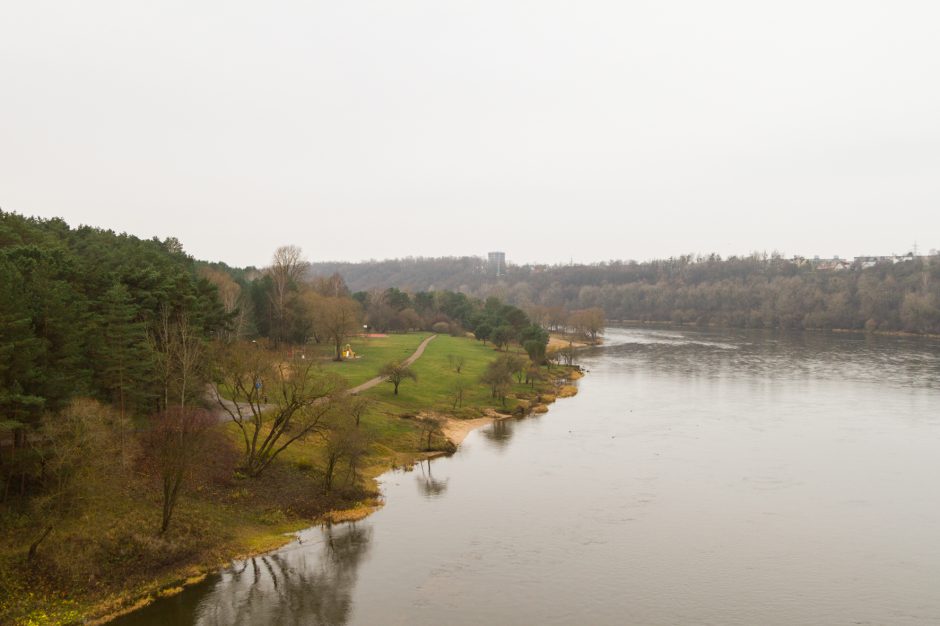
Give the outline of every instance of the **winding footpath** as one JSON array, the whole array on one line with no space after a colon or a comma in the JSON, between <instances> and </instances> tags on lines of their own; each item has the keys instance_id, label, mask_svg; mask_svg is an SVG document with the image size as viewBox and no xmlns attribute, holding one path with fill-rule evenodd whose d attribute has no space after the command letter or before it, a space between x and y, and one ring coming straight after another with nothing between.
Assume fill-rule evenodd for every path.
<instances>
[{"instance_id":1,"label":"winding footpath","mask_svg":"<svg viewBox=\"0 0 940 626\"><path fill-rule=\"evenodd\" d=\"M218 398L209 390L209 398L211 402L222 405L215 413L217 421L226 421L232 418L230 412L237 413L239 408L249 412L250 409L246 403L236 403L230 400L223 398ZM378 376L352 388L345 392L349 395L355 395L378 385L385 381L386 377L382 376ZM409 366L422 356L427 346L438 335L431 335L422 341L413 354L403 361L404 365ZM262 404L260 410L265 411L273 407L273 404Z\"/></svg>"},{"instance_id":2,"label":"winding footpath","mask_svg":"<svg viewBox=\"0 0 940 626\"><path fill-rule=\"evenodd\" d=\"M378 376L348 390L348 395L355 395L378 385L386 380L386 376ZM403 365L409 366L415 362L424 353L425 349L430 342L438 336L433 335L423 340L412 355L403 361Z\"/></svg>"}]
</instances>

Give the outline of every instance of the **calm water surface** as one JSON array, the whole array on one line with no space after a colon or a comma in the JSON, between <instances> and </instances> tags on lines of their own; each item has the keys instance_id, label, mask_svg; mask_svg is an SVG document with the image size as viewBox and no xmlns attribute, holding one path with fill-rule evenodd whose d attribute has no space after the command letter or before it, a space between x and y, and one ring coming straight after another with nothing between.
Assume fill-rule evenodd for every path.
<instances>
[{"instance_id":1,"label":"calm water surface","mask_svg":"<svg viewBox=\"0 0 940 626\"><path fill-rule=\"evenodd\" d=\"M577 397L556 403L548 414L494 425L471 434L456 455L382 478L387 506L363 522L306 530L298 541L273 554L238 563L200 585L120 620L120 624L715 624L940 624L940 342L856 336L610 329L607 347L586 353L581 361L590 370Z\"/></svg>"}]
</instances>

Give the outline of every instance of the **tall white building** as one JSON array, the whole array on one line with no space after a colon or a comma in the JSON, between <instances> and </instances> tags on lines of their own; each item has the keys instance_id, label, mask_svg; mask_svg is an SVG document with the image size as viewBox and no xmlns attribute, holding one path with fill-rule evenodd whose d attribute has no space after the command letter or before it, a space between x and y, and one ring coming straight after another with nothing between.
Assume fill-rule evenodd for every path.
<instances>
[{"instance_id":1,"label":"tall white building","mask_svg":"<svg viewBox=\"0 0 940 626\"><path fill-rule=\"evenodd\" d=\"M488 252L488 272L494 274L497 276L501 276L506 273L505 256L505 252Z\"/></svg>"}]
</instances>

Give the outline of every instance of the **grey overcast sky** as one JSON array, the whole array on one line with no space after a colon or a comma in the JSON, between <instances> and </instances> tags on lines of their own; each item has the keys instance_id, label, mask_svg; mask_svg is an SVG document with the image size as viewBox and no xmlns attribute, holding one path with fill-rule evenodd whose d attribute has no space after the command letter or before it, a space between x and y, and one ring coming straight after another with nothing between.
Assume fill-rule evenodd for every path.
<instances>
[{"instance_id":1,"label":"grey overcast sky","mask_svg":"<svg viewBox=\"0 0 940 626\"><path fill-rule=\"evenodd\" d=\"M277 245L297 243L312 261L485 253L499 248L514 262L653 258L695 252L728 254L778 250L788 254L877 254L940 247L940 1L845 1L413 0L184 1L8 0L0 3L0 207L30 215L51 216L145 236L177 236L191 255L241 265L266 263Z\"/></svg>"}]
</instances>

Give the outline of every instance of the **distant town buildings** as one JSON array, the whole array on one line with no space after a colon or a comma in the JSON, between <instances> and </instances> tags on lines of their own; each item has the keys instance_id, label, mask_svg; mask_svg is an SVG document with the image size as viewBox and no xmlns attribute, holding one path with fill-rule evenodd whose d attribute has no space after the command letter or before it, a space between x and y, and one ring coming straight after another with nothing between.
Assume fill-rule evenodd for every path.
<instances>
[{"instance_id":1,"label":"distant town buildings","mask_svg":"<svg viewBox=\"0 0 940 626\"><path fill-rule=\"evenodd\" d=\"M505 253L503 252L497 251L488 253L488 264L487 268L489 273L498 276L503 276L506 272Z\"/></svg>"},{"instance_id":2,"label":"distant town buildings","mask_svg":"<svg viewBox=\"0 0 940 626\"><path fill-rule=\"evenodd\" d=\"M798 256L792 257L791 262L801 267L808 266L824 271L842 271L852 269L865 269L873 267L879 264L894 264L917 260L921 260L929 262L932 258L937 256L935 250L931 250L931 255L916 255L913 251L903 255L869 256L859 256L850 261L839 257L823 258L816 256L811 259Z\"/></svg>"},{"instance_id":3,"label":"distant town buildings","mask_svg":"<svg viewBox=\"0 0 940 626\"><path fill-rule=\"evenodd\" d=\"M798 267L827 272L858 271L881 265L896 264L918 261L927 266L940 266L940 250L931 248L928 254L918 254L916 248L905 254L897 254L874 256L857 256L852 259L842 258L838 256L828 257L814 256L810 258L799 256L786 257L776 252L772 255L756 253L742 259L758 260L768 264L792 264ZM492 276L505 276L507 272L505 253L500 251L488 252L485 264L481 258L477 270ZM523 274L537 274L568 265L523 264L514 266L514 272L518 272L519 276ZM685 263L703 263L723 260L720 256L713 254L708 256L692 255L678 258ZM629 265L637 265L637 261L612 261L599 264L604 266Z\"/></svg>"}]
</instances>

